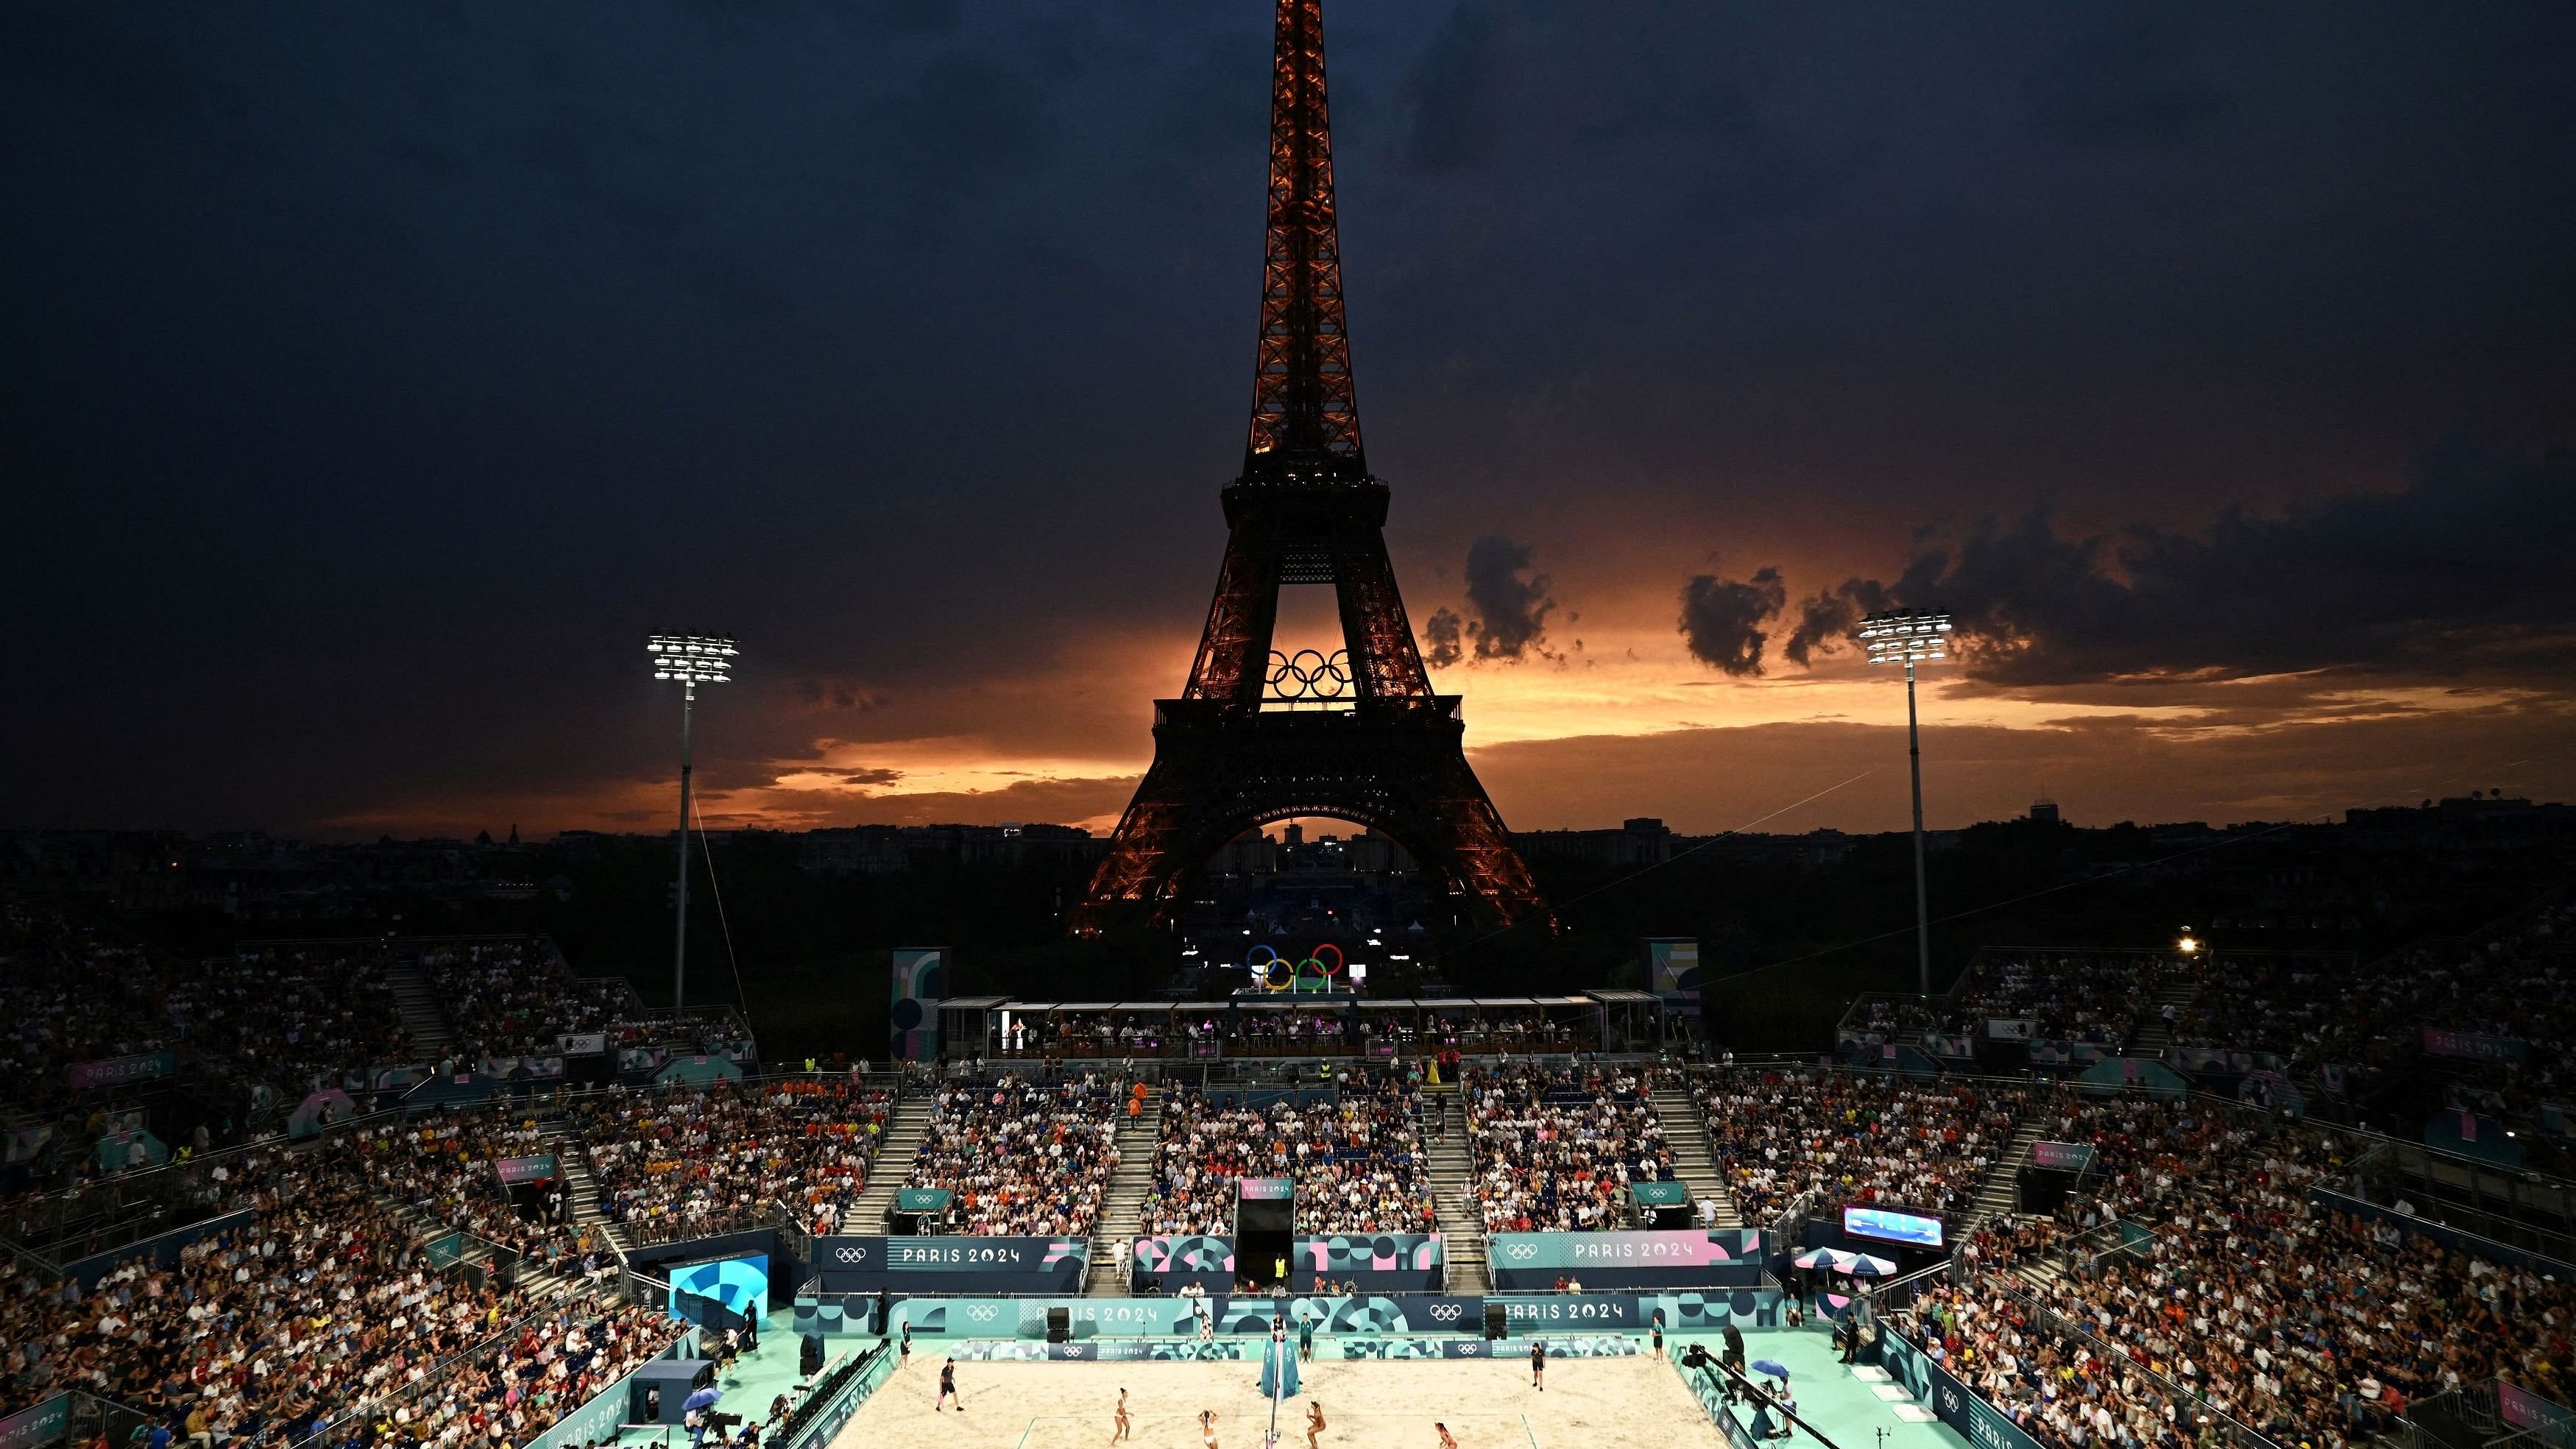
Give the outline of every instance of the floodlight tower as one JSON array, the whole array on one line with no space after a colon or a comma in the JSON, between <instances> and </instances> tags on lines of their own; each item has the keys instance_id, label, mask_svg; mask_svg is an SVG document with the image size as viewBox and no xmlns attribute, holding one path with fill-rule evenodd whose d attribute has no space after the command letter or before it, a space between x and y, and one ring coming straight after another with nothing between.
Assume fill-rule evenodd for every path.
<instances>
[{"instance_id":1,"label":"floodlight tower","mask_svg":"<svg viewBox=\"0 0 2576 1449\"><path fill-rule=\"evenodd\" d=\"M1919 991L1927 999L1931 994L1919 736L1915 694L1916 664L1946 659L1946 645L1954 624L1948 614L1901 609L1871 614L1862 621L1854 636L1864 645L1871 664L1902 663L1907 691L1917 927Z\"/></svg>"},{"instance_id":2,"label":"floodlight tower","mask_svg":"<svg viewBox=\"0 0 2576 1449\"><path fill-rule=\"evenodd\" d=\"M730 666L739 653L732 638L721 636L653 636L648 636L647 650L656 680L677 680L683 684L680 814L674 968L674 1015L684 1007L688 845L691 815L691 724L696 686L730 682Z\"/></svg>"}]
</instances>

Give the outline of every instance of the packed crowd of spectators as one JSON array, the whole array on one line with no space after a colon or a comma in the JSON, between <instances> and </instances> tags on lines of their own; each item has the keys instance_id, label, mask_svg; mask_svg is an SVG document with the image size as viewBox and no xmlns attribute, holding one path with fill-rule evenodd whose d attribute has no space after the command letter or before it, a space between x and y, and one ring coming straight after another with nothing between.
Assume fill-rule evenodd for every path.
<instances>
[{"instance_id":1,"label":"packed crowd of spectators","mask_svg":"<svg viewBox=\"0 0 2576 1449\"><path fill-rule=\"evenodd\" d=\"M355 1138L373 1189L423 1213L431 1221L454 1226L543 1264L561 1263L576 1245L560 1185L530 1191L532 1211L522 1211L497 1168L503 1160L559 1156L558 1145L529 1115L503 1107L371 1126Z\"/></svg>"},{"instance_id":2,"label":"packed crowd of spectators","mask_svg":"<svg viewBox=\"0 0 2576 1449\"><path fill-rule=\"evenodd\" d=\"M466 1060L556 1055L562 1034L611 1033L631 1014L632 993L622 980L576 981L540 939L437 942L422 951L417 964L436 992L459 1055Z\"/></svg>"},{"instance_id":3,"label":"packed crowd of spectators","mask_svg":"<svg viewBox=\"0 0 2576 1449\"><path fill-rule=\"evenodd\" d=\"M341 1086L348 1070L409 1060L411 1053L384 949L364 942L355 946L271 947L172 967L162 1004L205 1070L240 1083L268 1085L287 1109L314 1091Z\"/></svg>"},{"instance_id":4,"label":"packed crowd of spectators","mask_svg":"<svg viewBox=\"0 0 2576 1449\"><path fill-rule=\"evenodd\" d=\"M244 1164L253 1221L184 1246L168 1267L138 1256L85 1285L77 1276L44 1286L15 1258L0 1266L0 1362L8 1377L2 1412L14 1412L62 1389L84 1389L166 1418L181 1437L204 1433L210 1443L300 1440L319 1425L430 1377L431 1370L529 1314L525 1290L484 1287L475 1276L434 1267L418 1229L377 1200L364 1151L336 1140L307 1151ZM552 1374L562 1394L585 1370L612 1366L593 1348L557 1355L579 1360ZM641 1346L636 1335L662 1332L637 1325L621 1335ZM469 1385L451 1379L449 1392L469 1392Z\"/></svg>"},{"instance_id":5,"label":"packed crowd of spectators","mask_svg":"<svg viewBox=\"0 0 2576 1449\"><path fill-rule=\"evenodd\" d=\"M2576 1287L2530 1269L2450 1251L2427 1235L2341 1213L2310 1199L2310 1187L2337 1167L2338 1139L2329 1133L2183 1098L2101 1097L2070 1090L2039 1107L2051 1137L2092 1145L2096 1165L2054 1218L1998 1222L1966 1244L1967 1282L1933 1291L1918 1308L1919 1330L1950 1368L2053 1449L2117 1441L2158 1442L2164 1425L2192 1426L2200 1405L2285 1444L2357 1445L2390 1428L2411 1402L2500 1375L2563 1403L2568 1388Z\"/></svg>"},{"instance_id":6,"label":"packed crowd of spectators","mask_svg":"<svg viewBox=\"0 0 2576 1449\"><path fill-rule=\"evenodd\" d=\"M167 1016L143 989L153 979L151 964L139 948L115 944L65 914L12 900L0 903L0 1099L22 1109L58 1106L70 1099L66 1073L74 1063L159 1051L176 1045L177 1035Z\"/></svg>"},{"instance_id":7,"label":"packed crowd of spectators","mask_svg":"<svg viewBox=\"0 0 2576 1449\"><path fill-rule=\"evenodd\" d=\"M773 1208L782 1205L819 1231L831 1232L865 1187L892 1108L889 1095L840 1082L801 1081L750 1089L723 1081L701 1090L669 1085L645 1089L619 1088L576 1105L569 1117L573 1130L587 1142L603 1213L648 1243L766 1223Z\"/></svg>"},{"instance_id":8,"label":"packed crowd of spectators","mask_svg":"<svg viewBox=\"0 0 2576 1449\"><path fill-rule=\"evenodd\" d=\"M1436 1216L1420 1130L1418 1087L1392 1072L1347 1075L1335 1100L1218 1107L1196 1089L1184 1088L1165 1095L1152 1181L1137 1227L1147 1234L1231 1234L1238 1178L1287 1177L1297 1182L1296 1231L1317 1234L1432 1232Z\"/></svg>"},{"instance_id":9,"label":"packed crowd of spectators","mask_svg":"<svg viewBox=\"0 0 2576 1449\"><path fill-rule=\"evenodd\" d=\"M1735 1069L1697 1080L1695 1086L1726 1181L1746 1222L1770 1223L1793 1201L1809 1193L1819 1213L1853 1202L1953 1215L1972 1205L1980 1181L2011 1139L2016 1120L2029 1106L2025 1089L1972 1087L1944 1081L1920 1083L1890 1074Z\"/></svg>"},{"instance_id":10,"label":"packed crowd of spectators","mask_svg":"<svg viewBox=\"0 0 2576 1449\"><path fill-rule=\"evenodd\" d=\"M1116 1167L1115 1117L1123 1109L1114 1087L1094 1073L1033 1083L1011 1075L992 1082L945 1085L937 1090L932 1116L906 1186L949 1190L953 1196L939 1227L942 1232L1013 1236L1087 1237L1101 1207L1109 1177Z\"/></svg>"},{"instance_id":11,"label":"packed crowd of spectators","mask_svg":"<svg viewBox=\"0 0 2576 1449\"><path fill-rule=\"evenodd\" d=\"M1487 1231L1596 1231L1622 1227L1628 1187L1634 1182L1676 1180L1673 1159L1649 1096L1651 1073L1623 1069L1547 1070L1525 1064L1468 1071L1461 1084L1479 1204Z\"/></svg>"}]
</instances>

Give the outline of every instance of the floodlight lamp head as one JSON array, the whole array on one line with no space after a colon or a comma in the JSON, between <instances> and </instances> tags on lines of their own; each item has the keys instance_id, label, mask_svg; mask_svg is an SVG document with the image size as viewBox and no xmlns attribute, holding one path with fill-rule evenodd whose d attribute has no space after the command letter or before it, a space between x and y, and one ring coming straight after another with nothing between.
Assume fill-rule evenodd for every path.
<instances>
[{"instance_id":1,"label":"floodlight lamp head","mask_svg":"<svg viewBox=\"0 0 2576 1449\"><path fill-rule=\"evenodd\" d=\"M672 636L648 635L647 652L656 680L676 680L688 685L730 682L730 668L739 651L732 638L723 636Z\"/></svg>"},{"instance_id":2,"label":"floodlight lamp head","mask_svg":"<svg viewBox=\"0 0 2576 1449\"><path fill-rule=\"evenodd\" d=\"M1947 659L1947 644L1954 625L1950 615L1930 611L1898 610L1867 615L1853 635L1863 645L1870 664L1902 663L1906 664Z\"/></svg>"}]
</instances>

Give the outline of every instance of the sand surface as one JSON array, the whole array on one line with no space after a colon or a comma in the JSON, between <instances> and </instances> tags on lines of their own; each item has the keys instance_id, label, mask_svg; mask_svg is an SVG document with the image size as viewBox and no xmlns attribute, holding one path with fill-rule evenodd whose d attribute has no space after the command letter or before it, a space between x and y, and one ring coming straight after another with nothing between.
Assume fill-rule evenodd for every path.
<instances>
[{"instance_id":1,"label":"sand surface","mask_svg":"<svg viewBox=\"0 0 2576 1449\"><path fill-rule=\"evenodd\" d=\"M1724 1441L1672 1369L1657 1358L1640 1356L1550 1361L1545 1392L1531 1389L1526 1360L1318 1361L1301 1367L1303 1392L1280 1407L1281 1446L1304 1449L1307 1404L1321 1403L1329 1426L1317 1441L1320 1449L1438 1449L1434 1423L1444 1421L1462 1449L1724 1449ZM1214 1409L1219 1449L1261 1449L1271 1418L1256 1385L1257 1362L1173 1363L959 1362L956 1376L966 1410L933 1412L940 1356L919 1353L878 1390L835 1439L832 1449L924 1446L928 1449L1100 1449L1110 1443L1118 1389L1127 1388L1134 1449L1203 1449L1197 1413Z\"/></svg>"}]
</instances>

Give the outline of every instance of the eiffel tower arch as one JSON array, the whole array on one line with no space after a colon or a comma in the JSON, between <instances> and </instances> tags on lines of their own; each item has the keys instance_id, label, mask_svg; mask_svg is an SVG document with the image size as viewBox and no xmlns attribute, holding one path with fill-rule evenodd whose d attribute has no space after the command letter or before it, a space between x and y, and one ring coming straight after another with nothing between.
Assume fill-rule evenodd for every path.
<instances>
[{"instance_id":1,"label":"eiffel tower arch","mask_svg":"<svg viewBox=\"0 0 2576 1449\"><path fill-rule=\"evenodd\" d=\"M1242 475L1222 492L1229 537L1199 648L1181 698L1155 702L1155 759L1120 822L1074 921L1086 933L1135 917L1164 918L1185 877L1238 835L1283 817L1320 814L1355 821L1396 841L1440 887L1500 922L1554 920L1464 754L1461 698L1432 691L1382 538L1390 491L1365 466L1344 320L1323 59L1320 0L1277 0L1268 215L1254 401ZM1343 648L1286 655L1272 647L1281 588L1329 585L1335 592Z\"/></svg>"}]
</instances>

